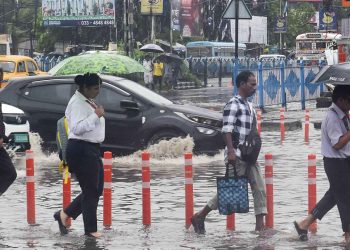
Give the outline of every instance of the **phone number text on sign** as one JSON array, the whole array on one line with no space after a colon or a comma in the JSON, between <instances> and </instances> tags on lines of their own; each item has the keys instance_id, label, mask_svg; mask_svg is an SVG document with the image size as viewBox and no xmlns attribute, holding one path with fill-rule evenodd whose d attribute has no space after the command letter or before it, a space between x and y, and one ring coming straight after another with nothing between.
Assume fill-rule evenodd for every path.
<instances>
[{"instance_id":1,"label":"phone number text on sign","mask_svg":"<svg viewBox=\"0 0 350 250\"><path fill-rule=\"evenodd\" d=\"M80 25L83 26L97 26L110 25L114 25L114 20L92 20L94 21L86 20L82 20L84 21L80 21Z\"/></svg>"}]
</instances>

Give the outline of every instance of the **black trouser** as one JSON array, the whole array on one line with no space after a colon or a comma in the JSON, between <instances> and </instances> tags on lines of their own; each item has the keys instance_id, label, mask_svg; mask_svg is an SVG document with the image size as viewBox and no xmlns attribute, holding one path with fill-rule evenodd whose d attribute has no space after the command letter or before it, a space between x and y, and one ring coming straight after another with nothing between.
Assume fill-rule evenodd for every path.
<instances>
[{"instance_id":1,"label":"black trouser","mask_svg":"<svg viewBox=\"0 0 350 250\"><path fill-rule=\"evenodd\" d=\"M82 191L64 211L69 216L75 219L82 213L83 217L85 233L97 232L97 208L100 195L102 194L104 177L102 161L100 155L100 149L99 144L91 143L79 140L69 140L67 147L67 162L71 172L75 173Z\"/></svg>"},{"instance_id":2,"label":"black trouser","mask_svg":"<svg viewBox=\"0 0 350 250\"><path fill-rule=\"evenodd\" d=\"M350 160L348 159L331 158L323 157L324 164L324 168L330 184L330 187L323 197L317 204L312 213L316 218L320 219L331 209L336 205L337 205L341 220L342 224L342 228L344 232L350 232L350 167Z\"/></svg>"},{"instance_id":3,"label":"black trouser","mask_svg":"<svg viewBox=\"0 0 350 250\"><path fill-rule=\"evenodd\" d=\"M161 90L162 80L162 76L155 76L154 74L153 79L154 85L157 85L158 83L159 87L159 93Z\"/></svg>"},{"instance_id":4,"label":"black trouser","mask_svg":"<svg viewBox=\"0 0 350 250\"><path fill-rule=\"evenodd\" d=\"M8 154L5 149L2 146L0 149L0 195L2 195L14 181L17 177L16 169L15 168Z\"/></svg>"}]
</instances>

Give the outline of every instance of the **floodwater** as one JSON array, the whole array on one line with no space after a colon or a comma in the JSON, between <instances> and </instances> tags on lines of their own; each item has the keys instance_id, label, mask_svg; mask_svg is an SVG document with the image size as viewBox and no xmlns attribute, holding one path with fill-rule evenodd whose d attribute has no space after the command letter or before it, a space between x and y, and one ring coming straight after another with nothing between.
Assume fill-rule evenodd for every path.
<instances>
[{"instance_id":1,"label":"floodwater","mask_svg":"<svg viewBox=\"0 0 350 250\"><path fill-rule=\"evenodd\" d=\"M325 176L320 151L320 131L310 126L310 144L305 144L303 130L286 131L285 140L281 145L279 131L262 131L263 146L259 161L264 172L264 154L268 152L273 153L274 181L274 229L259 233L253 231L255 220L253 212L253 204L250 193L250 213L236 215L236 231L226 231L226 218L215 211L208 216L206 223L206 235L196 235L192 228L185 230L184 189L184 162L182 153L193 146L190 138L163 143L150 149L151 157L151 199L152 219L150 228L145 228L142 224L141 168L140 151L130 156L113 159L112 230L103 230L102 219L102 196L98 208L98 227L103 233L103 237L96 240L83 237L83 225L81 217L72 222L72 230L67 236L60 236L57 223L53 220L53 215L62 205L62 181L57 167L59 159L56 154L47 155L41 151L39 137L35 134L30 135L35 156L36 200L36 226L27 225L26 216L25 162L21 157L15 159L18 172L18 178L5 194L0 197L0 249L153 249L327 249L345 249L338 212L335 207L318 225L318 233L310 236L309 242L299 242L293 226L293 221L301 218L307 214L307 164L307 155L314 152L317 156L317 194L319 200L328 187L328 182ZM216 191L216 177L224 174L223 151L219 155L211 156L200 155L193 158L195 211L200 210ZM322 113L312 109L310 121L322 119ZM303 119L304 113L300 111L289 111L295 119ZM79 193L78 183L73 180L72 187L73 198ZM263 115L268 117L272 112ZM310 106L315 107L314 103Z\"/></svg>"}]
</instances>

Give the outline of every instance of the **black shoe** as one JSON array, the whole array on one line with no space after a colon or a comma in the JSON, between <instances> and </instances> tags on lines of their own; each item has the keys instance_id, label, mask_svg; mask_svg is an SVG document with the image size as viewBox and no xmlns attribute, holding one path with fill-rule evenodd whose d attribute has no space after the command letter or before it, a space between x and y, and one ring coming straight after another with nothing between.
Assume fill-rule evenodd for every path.
<instances>
[{"instance_id":1,"label":"black shoe","mask_svg":"<svg viewBox=\"0 0 350 250\"><path fill-rule=\"evenodd\" d=\"M296 230L299 236L299 239L302 241L307 241L308 239L308 230L301 229L295 220L294 223L293 221Z\"/></svg>"},{"instance_id":2,"label":"black shoe","mask_svg":"<svg viewBox=\"0 0 350 250\"><path fill-rule=\"evenodd\" d=\"M55 213L54 214L54 219L58 222L59 228L61 235L63 235L68 234L68 230L67 229L63 224L60 216L60 211L62 210L60 210Z\"/></svg>"},{"instance_id":3,"label":"black shoe","mask_svg":"<svg viewBox=\"0 0 350 250\"><path fill-rule=\"evenodd\" d=\"M204 218L200 218L196 213L191 219L191 222L193 226L195 232L199 234L204 234L205 232L205 226L204 222L205 220Z\"/></svg>"}]
</instances>

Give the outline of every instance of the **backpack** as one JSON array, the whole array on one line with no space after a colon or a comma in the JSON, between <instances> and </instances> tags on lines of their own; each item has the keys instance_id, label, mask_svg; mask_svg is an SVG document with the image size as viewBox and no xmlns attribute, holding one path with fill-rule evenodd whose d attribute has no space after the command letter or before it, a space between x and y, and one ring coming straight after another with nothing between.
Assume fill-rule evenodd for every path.
<instances>
[{"instance_id":1,"label":"backpack","mask_svg":"<svg viewBox=\"0 0 350 250\"><path fill-rule=\"evenodd\" d=\"M61 159L60 168L60 172L67 166L66 155L66 150L68 143L68 122L66 117L64 116L57 121L57 127L56 142L58 150L60 161Z\"/></svg>"}]
</instances>

